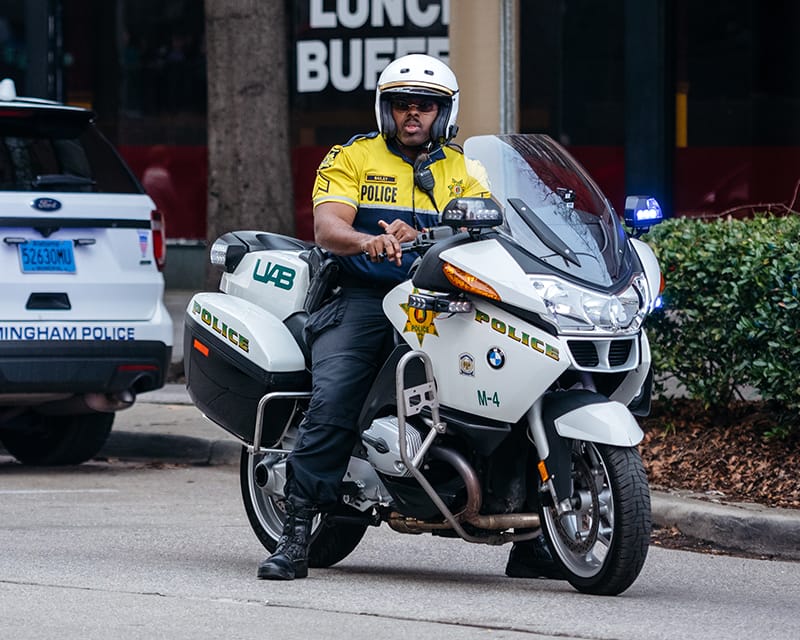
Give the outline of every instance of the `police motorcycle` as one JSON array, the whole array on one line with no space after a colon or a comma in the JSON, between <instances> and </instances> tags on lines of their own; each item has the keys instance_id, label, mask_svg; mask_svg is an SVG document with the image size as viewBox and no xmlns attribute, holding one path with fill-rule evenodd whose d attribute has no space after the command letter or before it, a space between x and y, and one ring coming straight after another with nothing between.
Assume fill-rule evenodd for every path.
<instances>
[{"instance_id":1,"label":"police motorcycle","mask_svg":"<svg viewBox=\"0 0 800 640\"><path fill-rule=\"evenodd\" d=\"M651 523L649 488L637 445L644 436L634 417L649 412L651 387L650 348L642 324L659 303L661 274L653 251L637 236L661 219L661 209L653 198L631 196L626 200L625 222L634 230L628 234L608 201L584 170L560 145L545 135L514 135L470 137L463 151L485 171L493 199L455 198L441 212L441 224L402 247L419 255L410 278L387 293L382 306L397 335L395 349L375 379L360 416L361 441L354 450L343 483L339 509L315 520L309 554L310 567L330 567L354 551L368 527L385 523L396 532L460 538L466 542L495 545L530 539L544 532L556 562L576 590L591 594L619 595L635 581L646 559ZM266 232L236 231L221 236L211 248L211 262L223 268L219 292L200 292L191 299L185 315L185 370L190 397L206 416L244 442L239 476L248 521L262 544L272 553L283 528L285 466L310 396L309 354L302 335L307 309L335 292L336 263L310 243Z\"/></svg>"}]
</instances>

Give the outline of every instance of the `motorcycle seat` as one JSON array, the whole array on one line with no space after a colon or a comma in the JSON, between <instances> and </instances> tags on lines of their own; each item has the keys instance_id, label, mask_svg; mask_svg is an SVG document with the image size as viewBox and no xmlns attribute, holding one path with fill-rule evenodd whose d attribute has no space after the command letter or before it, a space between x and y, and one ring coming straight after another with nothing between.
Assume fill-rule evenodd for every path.
<instances>
[{"instance_id":1,"label":"motorcycle seat","mask_svg":"<svg viewBox=\"0 0 800 640\"><path fill-rule=\"evenodd\" d=\"M246 244L249 251L264 250L307 250L315 247L314 243L298 239L293 237L271 232L247 230L235 231L234 233L238 240Z\"/></svg>"},{"instance_id":2,"label":"motorcycle seat","mask_svg":"<svg viewBox=\"0 0 800 640\"><path fill-rule=\"evenodd\" d=\"M311 356L310 349L305 339L304 327L309 314L304 311L299 311L292 314L285 319L284 323L295 340L304 356L306 369L310 371L311 365Z\"/></svg>"}]
</instances>

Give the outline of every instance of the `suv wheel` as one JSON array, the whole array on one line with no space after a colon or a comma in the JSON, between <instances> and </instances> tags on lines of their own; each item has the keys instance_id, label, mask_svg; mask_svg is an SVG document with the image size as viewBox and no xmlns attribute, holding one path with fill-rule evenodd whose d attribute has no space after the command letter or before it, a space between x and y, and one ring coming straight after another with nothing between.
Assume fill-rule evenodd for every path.
<instances>
[{"instance_id":1,"label":"suv wheel","mask_svg":"<svg viewBox=\"0 0 800 640\"><path fill-rule=\"evenodd\" d=\"M90 414L59 416L46 416L34 414L31 429L0 431L0 440L11 455L24 464L36 466L67 465L79 464L93 458L104 445L111 431L115 413L96 413Z\"/></svg>"}]
</instances>

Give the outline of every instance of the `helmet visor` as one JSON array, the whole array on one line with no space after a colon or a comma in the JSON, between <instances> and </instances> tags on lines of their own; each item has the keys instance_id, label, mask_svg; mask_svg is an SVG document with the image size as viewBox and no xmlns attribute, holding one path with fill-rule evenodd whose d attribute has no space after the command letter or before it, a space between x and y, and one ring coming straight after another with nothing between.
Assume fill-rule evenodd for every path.
<instances>
[{"instance_id":1,"label":"helmet visor","mask_svg":"<svg viewBox=\"0 0 800 640\"><path fill-rule=\"evenodd\" d=\"M403 113L409 111L412 107L421 113L429 113L437 111L442 106L441 102L427 95L401 94L390 95L386 97L393 111Z\"/></svg>"},{"instance_id":2,"label":"helmet visor","mask_svg":"<svg viewBox=\"0 0 800 640\"><path fill-rule=\"evenodd\" d=\"M378 90L381 94L388 93L407 93L446 97L452 96L455 92L440 84L419 82L411 83L407 81L402 82L390 82L378 86Z\"/></svg>"}]
</instances>

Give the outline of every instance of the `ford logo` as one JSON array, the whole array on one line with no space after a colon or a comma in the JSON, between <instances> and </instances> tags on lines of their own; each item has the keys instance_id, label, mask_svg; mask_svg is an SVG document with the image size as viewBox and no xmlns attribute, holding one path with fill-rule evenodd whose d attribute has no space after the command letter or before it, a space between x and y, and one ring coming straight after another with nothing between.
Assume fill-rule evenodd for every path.
<instances>
[{"instance_id":1,"label":"ford logo","mask_svg":"<svg viewBox=\"0 0 800 640\"><path fill-rule=\"evenodd\" d=\"M60 201L52 198L38 198L31 202L30 206L38 210L43 211L56 211L60 209L62 205Z\"/></svg>"}]
</instances>

